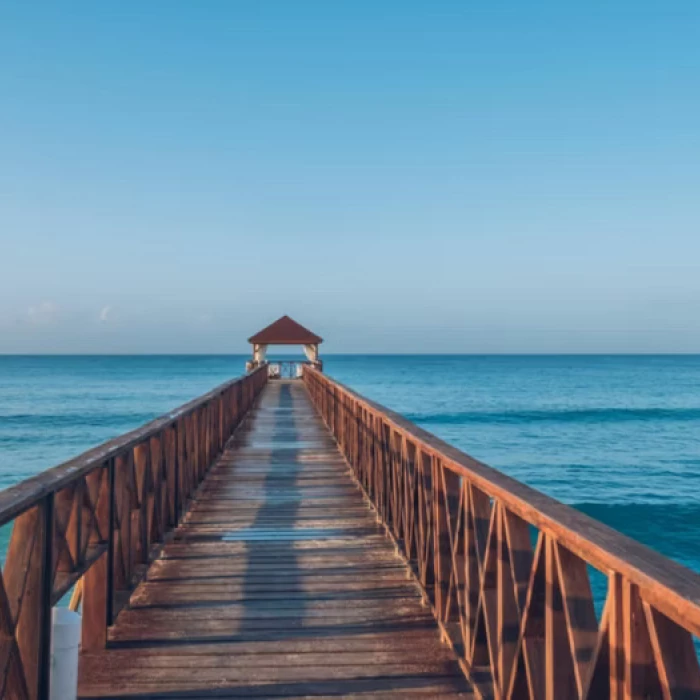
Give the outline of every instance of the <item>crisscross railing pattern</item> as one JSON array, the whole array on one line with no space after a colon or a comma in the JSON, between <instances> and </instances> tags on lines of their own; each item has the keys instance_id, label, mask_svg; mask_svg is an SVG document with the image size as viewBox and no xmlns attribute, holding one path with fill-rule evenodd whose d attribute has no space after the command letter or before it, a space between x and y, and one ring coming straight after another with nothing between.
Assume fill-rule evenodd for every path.
<instances>
[{"instance_id":1,"label":"crisscross railing pattern","mask_svg":"<svg viewBox=\"0 0 700 700\"><path fill-rule=\"evenodd\" d=\"M50 609L82 576L83 582L82 649L94 649L106 644L107 628L136 585L167 534L178 523L190 497L268 379L265 367L228 383L137 430L102 445L69 462L38 475L0 493L0 526L13 526L0 580L0 698L24 699L48 698L51 631Z\"/></svg>"},{"instance_id":2,"label":"crisscross railing pattern","mask_svg":"<svg viewBox=\"0 0 700 700\"><path fill-rule=\"evenodd\" d=\"M309 367L303 375L313 401L392 538L409 563L447 643L451 645L482 698L549 700L584 699L700 698L700 672L694 643L700 631L700 576L619 533L473 459L383 407L368 400ZM594 598L591 582L595 570L606 584L601 601Z\"/></svg>"}]
</instances>

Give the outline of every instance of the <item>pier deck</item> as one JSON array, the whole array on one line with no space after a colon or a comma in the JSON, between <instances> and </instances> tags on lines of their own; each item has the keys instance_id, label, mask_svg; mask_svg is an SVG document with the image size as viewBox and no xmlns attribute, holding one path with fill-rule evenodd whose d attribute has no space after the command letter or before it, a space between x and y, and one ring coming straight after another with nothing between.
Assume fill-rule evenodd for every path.
<instances>
[{"instance_id":1,"label":"pier deck","mask_svg":"<svg viewBox=\"0 0 700 700\"><path fill-rule=\"evenodd\" d=\"M440 642L437 625L429 608L422 605L420 591L369 506L329 432L315 412L302 381L269 382L253 410L199 488L186 517L110 629L108 648L81 655L80 697L166 698L354 696L371 697L473 697L451 650Z\"/></svg>"}]
</instances>

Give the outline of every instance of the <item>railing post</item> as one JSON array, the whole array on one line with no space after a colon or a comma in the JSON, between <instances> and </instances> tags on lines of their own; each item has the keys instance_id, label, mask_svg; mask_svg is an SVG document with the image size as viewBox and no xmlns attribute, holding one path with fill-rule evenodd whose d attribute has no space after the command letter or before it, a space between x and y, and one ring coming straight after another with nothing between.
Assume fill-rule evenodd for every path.
<instances>
[{"instance_id":1,"label":"railing post","mask_svg":"<svg viewBox=\"0 0 700 700\"><path fill-rule=\"evenodd\" d=\"M218 452L222 451L225 445L227 438L226 431L225 410L225 398L223 393L217 400L217 427L218 435L217 448Z\"/></svg>"},{"instance_id":2,"label":"railing post","mask_svg":"<svg viewBox=\"0 0 700 700\"><path fill-rule=\"evenodd\" d=\"M353 400L353 409L352 413L353 417L353 454L352 467L356 473L361 453L361 440L359 414L359 407L357 402Z\"/></svg>"},{"instance_id":3,"label":"railing post","mask_svg":"<svg viewBox=\"0 0 700 700\"><path fill-rule=\"evenodd\" d=\"M609 668L610 700L625 700L624 689L624 668L625 664L624 643L623 583L622 576L614 572L609 575L608 600L610 617L609 622Z\"/></svg>"},{"instance_id":4,"label":"railing post","mask_svg":"<svg viewBox=\"0 0 700 700\"><path fill-rule=\"evenodd\" d=\"M127 455L115 458L114 474L115 532L118 538L113 549L114 572L113 583L113 601L118 591L128 590L131 581L133 560L131 546L131 502L132 498L131 487L131 452Z\"/></svg>"},{"instance_id":5,"label":"railing post","mask_svg":"<svg viewBox=\"0 0 700 700\"><path fill-rule=\"evenodd\" d=\"M21 662L14 674L6 678L6 691L9 697L27 697L31 700L44 700L48 698L50 679L51 611L53 556L53 492L37 504L17 517L14 522L3 574L9 614L16 624L14 631Z\"/></svg>"},{"instance_id":6,"label":"railing post","mask_svg":"<svg viewBox=\"0 0 700 700\"><path fill-rule=\"evenodd\" d=\"M568 647L567 629L563 604L563 598L557 568L555 548L557 544L553 537L547 535L545 543L545 568L546 590L545 625L545 664L546 696L547 700L559 700L565 697L574 697L577 693L574 677L570 651Z\"/></svg>"},{"instance_id":7,"label":"railing post","mask_svg":"<svg viewBox=\"0 0 700 700\"><path fill-rule=\"evenodd\" d=\"M182 514L184 502L186 498L185 493L186 447L185 448L186 428L185 419L182 418L177 421L176 428L176 481L177 485L176 494L176 518L178 522Z\"/></svg>"},{"instance_id":8,"label":"railing post","mask_svg":"<svg viewBox=\"0 0 700 700\"><path fill-rule=\"evenodd\" d=\"M391 505L391 496L393 488L392 455L390 440L390 426L382 421L381 424L381 444L382 466L383 473L382 478L382 493L381 497L382 515L385 524L391 527L393 524L393 515Z\"/></svg>"},{"instance_id":9,"label":"railing post","mask_svg":"<svg viewBox=\"0 0 700 700\"><path fill-rule=\"evenodd\" d=\"M167 503L167 483L165 479L164 460L165 440L167 436L167 429L150 438L150 474L149 515L149 543L162 543L164 535L168 528L167 515L168 508Z\"/></svg>"},{"instance_id":10,"label":"railing post","mask_svg":"<svg viewBox=\"0 0 700 700\"><path fill-rule=\"evenodd\" d=\"M647 615L637 586L618 574L611 574L610 579L610 663L610 700L642 700L653 697L662 697L661 682L655 665L652 638L658 642L653 614ZM697 697L697 659L685 658L682 668L687 674L688 687L675 689L679 697ZM682 658L684 654L683 643L687 638L677 629L681 633L676 640L667 639L668 648L675 647L671 657ZM677 697L671 688L665 687L669 697ZM693 670L695 674L695 683L693 683ZM670 682L668 677L663 684Z\"/></svg>"},{"instance_id":11,"label":"railing post","mask_svg":"<svg viewBox=\"0 0 700 700\"><path fill-rule=\"evenodd\" d=\"M107 507L98 508L94 514L97 527L89 536L88 545L104 548L103 552L84 573L82 580L82 649L93 650L106 647L107 626L111 623L113 612L114 537L114 460L110 459L99 471L93 471L87 478L97 480L99 490L96 496L96 503L106 503ZM83 494L80 498L85 498L87 494Z\"/></svg>"},{"instance_id":12,"label":"railing post","mask_svg":"<svg viewBox=\"0 0 700 700\"><path fill-rule=\"evenodd\" d=\"M150 451L147 443L142 443L135 446L133 451L136 482L136 503L132 516L135 520L136 528L132 534L137 564L146 564L149 558L150 540L148 509L149 504L148 485L150 478Z\"/></svg>"},{"instance_id":13,"label":"railing post","mask_svg":"<svg viewBox=\"0 0 700 700\"><path fill-rule=\"evenodd\" d=\"M179 521L179 481L180 477L179 470L179 452L178 423L174 423L168 430L169 457L171 461L169 468L169 491L171 502L171 526L175 527Z\"/></svg>"},{"instance_id":14,"label":"railing post","mask_svg":"<svg viewBox=\"0 0 700 700\"><path fill-rule=\"evenodd\" d=\"M182 493L181 507L183 514L186 509L187 504L191 494L191 484L192 480L193 464L195 457L195 450L193 432L192 427L194 418L191 413L183 418L184 433L183 437L184 459L181 467L183 488Z\"/></svg>"},{"instance_id":15,"label":"railing post","mask_svg":"<svg viewBox=\"0 0 700 700\"><path fill-rule=\"evenodd\" d=\"M432 458L427 454L418 448L416 455L417 477L419 484L418 490L419 528L419 563L420 579L429 599L433 598L435 577L431 536L432 506L434 495L434 486L432 476Z\"/></svg>"},{"instance_id":16,"label":"railing post","mask_svg":"<svg viewBox=\"0 0 700 700\"><path fill-rule=\"evenodd\" d=\"M448 594L452 569L452 539L458 540L459 535L457 530L461 525L457 519L457 515L460 485L458 476L445 468L435 455L432 460L433 464L434 549L435 559L435 604L438 614L438 619L447 625L451 612L448 608ZM459 596L460 592L456 590L452 592L455 597ZM450 537L450 529L452 524L455 530ZM457 575L456 580L460 581L461 577Z\"/></svg>"},{"instance_id":17,"label":"railing post","mask_svg":"<svg viewBox=\"0 0 700 700\"><path fill-rule=\"evenodd\" d=\"M83 578L82 631L81 647L85 651L91 651L105 648L107 639L107 631L109 588L109 581L108 566L109 556L106 551L87 570Z\"/></svg>"},{"instance_id":18,"label":"railing post","mask_svg":"<svg viewBox=\"0 0 700 700\"><path fill-rule=\"evenodd\" d=\"M108 547L107 554L108 558L107 567L107 583L106 620L107 627L114 623L114 600L115 538L116 516L115 479L115 460L111 459L108 464L109 511L108 534Z\"/></svg>"},{"instance_id":19,"label":"railing post","mask_svg":"<svg viewBox=\"0 0 700 700\"><path fill-rule=\"evenodd\" d=\"M42 561L40 577L41 583L41 596L39 607L40 644L37 662L38 670L38 696L41 700L48 699L50 692L50 667L52 624L52 613L53 575L52 577L53 561L54 514L54 494L50 493L45 499L42 507L44 532L42 551Z\"/></svg>"}]
</instances>

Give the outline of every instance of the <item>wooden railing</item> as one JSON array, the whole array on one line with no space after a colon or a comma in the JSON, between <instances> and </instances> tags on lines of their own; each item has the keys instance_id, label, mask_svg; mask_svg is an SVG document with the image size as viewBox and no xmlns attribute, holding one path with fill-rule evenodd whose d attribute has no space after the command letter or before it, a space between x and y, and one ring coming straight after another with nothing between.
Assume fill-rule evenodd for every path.
<instances>
[{"instance_id":1,"label":"wooden railing","mask_svg":"<svg viewBox=\"0 0 700 700\"><path fill-rule=\"evenodd\" d=\"M700 633L700 576L581 513L486 466L397 415L314 370L305 367L304 379L313 401L392 538L412 568L442 632L482 697L548 700L586 699L700 698L700 674L694 641ZM602 578L604 603L594 599L590 580L596 569Z\"/></svg>"},{"instance_id":2,"label":"wooden railing","mask_svg":"<svg viewBox=\"0 0 700 700\"><path fill-rule=\"evenodd\" d=\"M165 539L169 530L176 526L194 491L268 379L265 367L228 383L137 430L106 443L62 465L42 473L0 493L0 527L14 523L0 581L0 698L48 698L51 631L51 609L82 577L82 649L87 650L105 646L108 627Z\"/></svg>"}]
</instances>

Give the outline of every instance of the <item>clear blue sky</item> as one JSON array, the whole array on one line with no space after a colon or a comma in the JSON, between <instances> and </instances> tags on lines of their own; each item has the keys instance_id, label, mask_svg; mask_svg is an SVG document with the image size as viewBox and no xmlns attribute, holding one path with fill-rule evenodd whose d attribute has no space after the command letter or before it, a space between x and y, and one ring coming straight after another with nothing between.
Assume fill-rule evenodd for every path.
<instances>
[{"instance_id":1,"label":"clear blue sky","mask_svg":"<svg viewBox=\"0 0 700 700\"><path fill-rule=\"evenodd\" d=\"M0 2L0 352L244 352L246 336L286 312L326 337L328 352L493 352L700 351L700 2L630 0L623 2L290 2L175 1L33 2Z\"/></svg>"}]
</instances>

